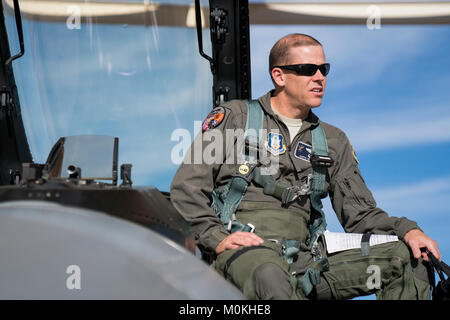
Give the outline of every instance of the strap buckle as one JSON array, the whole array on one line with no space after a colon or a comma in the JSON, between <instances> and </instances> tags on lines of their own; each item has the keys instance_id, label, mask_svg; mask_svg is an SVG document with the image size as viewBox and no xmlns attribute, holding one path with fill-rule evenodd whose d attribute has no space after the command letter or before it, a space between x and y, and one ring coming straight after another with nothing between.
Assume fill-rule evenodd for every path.
<instances>
[{"instance_id":1,"label":"strap buckle","mask_svg":"<svg viewBox=\"0 0 450 320\"><path fill-rule=\"evenodd\" d=\"M284 190L282 198L282 204L285 208L288 204L296 200L301 196L310 195L311 193L311 182L313 178L313 174L308 174L306 183L300 186L294 186L288 187Z\"/></svg>"},{"instance_id":2,"label":"strap buckle","mask_svg":"<svg viewBox=\"0 0 450 320\"><path fill-rule=\"evenodd\" d=\"M227 230L230 232L243 231L247 232L254 233L255 229L255 227L254 225L250 223L244 224L236 220L236 218L234 214L233 213L233 218L229 220L228 224L227 225Z\"/></svg>"},{"instance_id":3,"label":"strap buckle","mask_svg":"<svg viewBox=\"0 0 450 320\"><path fill-rule=\"evenodd\" d=\"M317 166L326 167L330 167L333 165L334 161L331 157L327 156L318 155L316 154L312 154L310 160L313 167Z\"/></svg>"},{"instance_id":4,"label":"strap buckle","mask_svg":"<svg viewBox=\"0 0 450 320\"><path fill-rule=\"evenodd\" d=\"M235 220L236 222L236 217L234 213L233 213L231 218L228 222L227 227L227 231L231 231L230 232L232 231L233 223Z\"/></svg>"}]
</instances>

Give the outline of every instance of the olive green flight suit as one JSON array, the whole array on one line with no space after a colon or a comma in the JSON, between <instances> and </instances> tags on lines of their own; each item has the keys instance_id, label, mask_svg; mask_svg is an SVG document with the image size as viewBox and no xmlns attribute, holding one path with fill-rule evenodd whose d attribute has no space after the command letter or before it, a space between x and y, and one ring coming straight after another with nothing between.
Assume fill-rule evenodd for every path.
<instances>
[{"instance_id":1,"label":"olive green flight suit","mask_svg":"<svg viewBox=\"0 0 450 320\"><path fill-rule=\"evenodd\" d=\"M429 289L425 267L413 259L406 245L401 241L370 247L370 256L362 256L360 248L328 255L329 270L322 273L321 281L312 295L305 297L301 289L301 276L313 262L308 246L310 237L308 228L311 212L311 204L308 196L301 197L284 209L279 199L263 193L263 188L251 181L236 213L236 219L245 224L250 223L255 226L255 234L265 239L265 243L257 247L243 247L233 250L227 250L218 256L214 265L216 270L242 290L249 299L328 298L344 299L377 292L377 298L394 299L429 299ZM378 207L360 172L354 151L346 136L341 130L322 121L311 111L291 144L286 143L286 151L278 155L279 168L273 176L279 182L288 186L303 185L312 171L311 162L295 155L296 149L299 144L312 146L311 131L320 121L325 133L330 157L335 161L327 170L325 188L328 192L335 212L345 231L357 233L392 234L402 239L408 231L419 228L416 223L404 217L392 217ZM179 167L171 186L171 200L174 206L192 226L198 246L203 250L213 252L218 244L230 234L210 206L213 189L223 190L237 166L236 137L227 134L231 129L245 129L247 110L244 101L234 100L221 105L225 110L225 117L217 127L198 135L187 154L184 163ZM263 129L281 134L285 141L291 141L287 127L270 108L271 91L258 99L264 111ZM295 239L303 244L295 262L289 265L281 254L283 241ZM204 153L210 152L220 159L219 163L198 163L198 149ZM381 281L379 286L368 283L374 265L379 267ZM210 147L220 134L223 138L222 148L211 151ZM293 271L297 271L297 277L290 277Z\"/></svg>"}]
</instances>

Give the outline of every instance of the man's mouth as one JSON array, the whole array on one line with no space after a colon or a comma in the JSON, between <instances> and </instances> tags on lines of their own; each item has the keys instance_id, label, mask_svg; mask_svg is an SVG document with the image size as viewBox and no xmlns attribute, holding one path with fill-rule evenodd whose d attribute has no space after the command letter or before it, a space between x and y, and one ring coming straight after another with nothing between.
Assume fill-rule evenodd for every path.
<instances>
[{"instance_id":1,"label":"man's mouth","mask_svg":"<svg viewBox=\"0 0 450 320\"><path fill-rule=\"evenodd\" d=\"M310 90L310 91L317 95L323 95L323 88L321 87L315 87Z\"/></svg>"}]
</instances>

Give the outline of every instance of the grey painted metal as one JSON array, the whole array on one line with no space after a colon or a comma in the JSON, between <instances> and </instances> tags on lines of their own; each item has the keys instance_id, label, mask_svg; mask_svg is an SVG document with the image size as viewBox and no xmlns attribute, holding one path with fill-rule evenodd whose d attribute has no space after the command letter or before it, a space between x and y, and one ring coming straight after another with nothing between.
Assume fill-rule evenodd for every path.
<instances>
[{"instance_id":1,"label":"grey painted metal","mask_svg":"<svg viewBox=\"0 0 450 320\"><path fill-rule=\"evenodd\" d=\"M0 299L214 299L245 299L240 292L216 273L213 269L185 249L156 233L138 225L96 211L64 206L46 201L12 201L0 203ZM69 266L79 267L79 272ZM79 284L79 290L73 285Z\"/></svg>"}]
</instances>

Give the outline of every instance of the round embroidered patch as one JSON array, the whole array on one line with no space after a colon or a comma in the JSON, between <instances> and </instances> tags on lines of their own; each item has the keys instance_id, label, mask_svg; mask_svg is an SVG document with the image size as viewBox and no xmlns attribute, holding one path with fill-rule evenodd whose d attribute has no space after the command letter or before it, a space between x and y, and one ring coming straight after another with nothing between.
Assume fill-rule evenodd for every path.
<instances>
[{"instance_id":1,"label":"round embroidered patch","mask_svg":"<svg viewBox=\"0 0 450 320\"><path fill-rule=\"evenodd\" d=\"M216 128L223 120L225 116L225 109L222 107L215 107L209 114L203 122L202 125L202 131L205 131L209 129Z\"/></svg>"},{"instance_id":2,"label":"round embroidered patch","mask_svg":"<svg viewBox=\"0 0 450 320\"><path fill-rule=\"evenodd\" d=\"M247 175L249 173L250 169L248 165L247 164L244 164L240 165L238 169L239 173L243 175Z\"/></svg>"}]
</instances>

